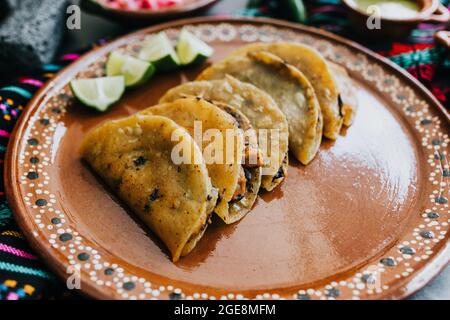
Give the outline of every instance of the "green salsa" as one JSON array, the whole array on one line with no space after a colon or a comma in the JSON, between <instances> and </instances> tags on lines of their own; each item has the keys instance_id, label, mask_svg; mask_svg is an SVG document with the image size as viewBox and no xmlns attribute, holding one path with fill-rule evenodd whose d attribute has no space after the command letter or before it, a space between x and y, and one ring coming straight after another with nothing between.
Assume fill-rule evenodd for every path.
<instances>
[{"instance_id":1,"label":"green salsa","mask_svg":"<svg viewBox=\"0 0 450 320\"><path fill-rule=\"evenodd\" d=\"M354 6L366 12L370 6L378 6L381 17L391 19L403 19L414 18L420 13L420 8L417 1L409 0L352 0Z\"/></svg>"}]
</instances>

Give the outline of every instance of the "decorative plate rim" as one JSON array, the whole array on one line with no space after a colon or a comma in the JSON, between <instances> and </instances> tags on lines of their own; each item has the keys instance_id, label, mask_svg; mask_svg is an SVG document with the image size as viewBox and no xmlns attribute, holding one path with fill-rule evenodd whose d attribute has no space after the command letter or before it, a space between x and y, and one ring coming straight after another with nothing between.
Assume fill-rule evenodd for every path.
<instances>
[{"instance_id":1,"label":"decorative plate rim","mask_svg":"<svg viewBox=\"0 0 450 320\"><path fill-rule=\"evenodd\" d=\"M33 236L33 222L30 216L22 213L27 211L21 198L18 186L14 183L18 165L14 160L18 158L20 140L15 138L22 136L26 127L27 120L37 111L38 106L58 81L72 77L78 72L77 67L91 63L98 59L92 59L113 49L127 44L133 38L161 30L200 23L243 23L273 26L275 27L286 28L321 37L326 40L336 42L348 48L353 49L388 67L393 73L402 77L416 92L420 92L430 107L436 110L450 123L450 115L447 111L437 100L417 79L387 59L356 43L323 30L278 20L265 18L233 18L211 17L202 17L198 18L183 19L156 25L122 36L112 42L92 50L75 62L59 72L56 76L40 89L30 102L16 125L11 137L6 156L4 177L5 181L7 198L21 229L24 230L25 236L35 251L42 256L45 263L63 279L65 280L67 264L55 256L56 252L45 239ZM450 242L448 239L441 249L424 265L419 269L411 279L397 281L388 293L380 294L381 298L399 299L407 297L422 288L444 268L450 261ZM103 299L112 298L91 281L82 279L83 292L92 297Z\"/></svg>"}]
</instances>

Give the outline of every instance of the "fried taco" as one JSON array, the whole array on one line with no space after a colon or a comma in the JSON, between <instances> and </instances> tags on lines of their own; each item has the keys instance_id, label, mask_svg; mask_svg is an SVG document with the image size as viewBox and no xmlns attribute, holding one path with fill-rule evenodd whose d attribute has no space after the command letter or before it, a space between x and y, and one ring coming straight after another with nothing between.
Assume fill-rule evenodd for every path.
<instances>
[{"instance_id":1,"label":"fried taco","mask_svg":"<svg viewBox=\"0 0 450 320\"><path fill-rule=\"evenodd\" d=\"M331 62L328 62L333 74L336 83L338 87L339 93L339 99L340 109L343 116L344 125L348 127L352 125L354 121L358 108L358 100L354 85L346 69L341 66Z\"/></svg>"},{"instance_id":2,"label":"fried taco","mask_svg":"<svg viewBox=\"0 0 450 320\"><path fill-rule=\"evenodd\" d=\"M166 117L137 115L123 119L108 122L88 133L83 142L80 153L90 166L111 188L150 228L162 240L169 250L174 262L191 252L203 235L217 201L217 191L213 187L200 149L187 131ZM174 164L171 158L171 150L178 144L182 144L185 149L191 151L184 163ZM178 138L178 143L171 140L175 134ZM194 164L194 158L202 159Z\"/></svg>"},{"instance_id":3,"label":"fried taco","mask_svg":"<svg viewBox=\"0 0 450 320\"><path fill-rule=\"evenodd\" d=\"M158 115L168 117L189 131L201 148L213 186L218 189L218 198L217 205L214 211L225 223L230 224L242 219L251 209L259 191L261 180L261 168L263 164L259 162L259 150L248 150L257 143L255 137L251 144L246 142L245 135L241 126L250 124L248 120L243 114L239 115L240 119L236 119L236 116L223 110L218 106L198 97L190 97L176 100L172 102L148 108L141 112L141 114ZM244 161L247 155L254 155L255 161Z\"/></svg>"},{"instance_id":4,"label":"fried taco","mask_svg":"<svg viewBox=\"0 0 450 320\"><path fill-rule=\"evenodd\" d=\"M229 56L231 57L248 54L249 52L268 51L281 58L281 59L299 69L309 81L314 89L323 114L323 133L325 137L334 140L338 138L343 122L338 103L338 88L332 73L326 61L318 51L308 46L302 44L286 42L281 42L277 43L256 43L245 46L238 49Z\"/></svg>"},{"instance_id":5,"label":"fried taco","mask_svg":"<svg viewBox=\"0 0 450 320\"><path fill-rule=\"evenodd\" d=\"M289 149L298 160L305 165L312 161L318 150L322 139L323 121L317 97L311 84L301 71L285 62L278 57L268 52L262 51L258 52L251 52L246 55L239 55L213 65L202 72L196 80L205 80L224 79L228 74L242 81L253 84L267 93L272 97L286 117L289 125Z\"/></svg>"},{"instance_id":6,"label":"fried taco","mask_svg":"<svg viewBox=\"0 0 450 320\"><path fill-rule=\"evenodd\" d=\"M288 140L289 136L287 119L275 102L268 94L249 83L242 82L231 76L227 75L224 79L218 80L189 82L180 85L170 90L161 98L160 103L164 103L171 102L180 98L188 96L197 96L205 99L224 103L235 108L243 113L249 120L254 129L257 131L259 147L262 151L265 165L263 169L262 187L268 191L272 190L282 182L287 173L288 155Z\"/></svg>"}]
</instances>

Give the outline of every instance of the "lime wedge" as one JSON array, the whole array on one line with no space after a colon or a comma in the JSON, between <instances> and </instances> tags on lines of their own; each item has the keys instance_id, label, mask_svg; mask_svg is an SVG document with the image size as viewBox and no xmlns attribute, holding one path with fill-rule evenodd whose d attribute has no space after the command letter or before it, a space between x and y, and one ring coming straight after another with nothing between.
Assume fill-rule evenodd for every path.
<instances>
[{"instance_id":1,"label":"lime wedge","mask_svg":"<svg viewBox=\"0 0 450 320\"><path fill-rule=\"evenodd\" d=\"M139 59L153 63L158 71L170 71L178 68L179 64L179 59L171 43L166 34L163 32L145 41L142 49L139 54Z\"/></svg>"},{"instance_id":2,"label":"lime wedge","mask_svg":"<svg viewBox=\"0 0 450 320\"><path fill-rule=\"evenodd\" d=\"M83 104L102 112L106 111L113 104L120 100L125 90L125 78L122 76L116 76L114 77L109 77L85 79L78 79L70 82L70 86L75 97Z\"/></svg>"},{"instance_id":3,"label":"lime wedge","mask_svg":"<svg viewBox=\"0 0 450 320\"><path fill-rule=\"evenodd\" d=\"M106 71L108 76L114 76L123 75L125 78L125 85L128 87L133 87L142 84L152 77L155 71L155 67L151 63L140 60L131 56L122 54L116 51L115 51L110 54L106 66Z\"/></svg>"},{"instance_id":4,"label":"lime wedge","mask_svg":"<svg viewBox=\"0 0 450 320\"><path fill-rule=\"evenodd\" d=\"M177 46L177 53L179 58L182 65L196 64L204 62L208 58L215 52L211 47L201 40L185 29L183 29L180 34L179 39Z\"/></svg>"}]
</instances>

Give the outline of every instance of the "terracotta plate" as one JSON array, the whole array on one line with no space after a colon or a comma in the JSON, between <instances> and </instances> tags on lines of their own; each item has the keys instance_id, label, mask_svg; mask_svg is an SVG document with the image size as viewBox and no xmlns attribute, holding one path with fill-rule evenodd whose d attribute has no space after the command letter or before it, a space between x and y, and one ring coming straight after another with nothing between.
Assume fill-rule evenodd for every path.
<instances>
[{"instance_id":1,"label":"terracotta plate","mask_svg":"<svg viewBox=\"0 0 450 320\"><path fill-rule=\"evenodd\" d=\"M341 299L402 298L420 288L448 263L450 255L449 236L449 117L428 91L399 68L355 44L322 31L272 20L244 20L201 18L169 23L131 34L92 52L62 72L42 90L30 104L17 127L9 151L6 175L9 199L20 225L34 247L57 273L66 279L80 268L82 291L95 298L157 299L178 298L248 298ZM316 48L329 59L345 67L354 79L360 102L360 111L354 125L335 142L325 141L313 163L305 168L292 159L288 178L275 192L262 194L253 211L239 223L227 227L216 220L195 250L176 264L172 263L163 245L112 195L80 161L78 147L86 132L103 121L128 115L156 103L166 90L195 76L204 66L156 77L145 86L129 93L108 113L99 116L75 103L67 84L73 77L102 75L106 55L114 49L124 47L130 51L138 51L145 36L164 30L174 40L182 27L186 27L212 45L216 51L212 61L220 59L239 46L256 41L288 40L307 44Z\"/></svg>"}]
</instances>

